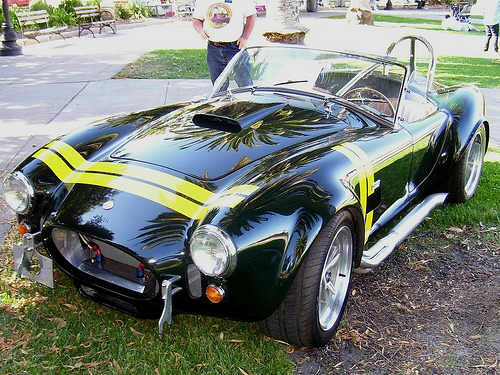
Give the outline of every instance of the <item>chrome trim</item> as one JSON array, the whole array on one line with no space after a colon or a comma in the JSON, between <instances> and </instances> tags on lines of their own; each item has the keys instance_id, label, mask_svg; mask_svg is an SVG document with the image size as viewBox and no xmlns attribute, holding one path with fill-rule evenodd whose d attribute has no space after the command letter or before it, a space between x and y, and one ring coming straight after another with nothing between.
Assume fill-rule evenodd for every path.
<instances>
[{"instance_id":1,"label":"chrome trim","mask_svg":"<svg viewBox=\"0 0 500 375\"><path fill-rule=\"evenodd\" d=\"M434 208L443 205L448 195L447 193L438 193L426 197L421 203L416 206L390 231L388 235L379 240L375 245L363 252L363 254L360 266L353 271L360 274L367 273L371 271L385 260L399 244L401 244L416 227L425 220L425 219Z\"/></svg>"},{"instance_id":2,"label":"chrome trim","mask_svg":"<svg viewBox=\"0 0 500 375\"><path fill-rule=\"evenodd\" d=\"M236 259L237 251L236 246L230 236L222 229L212 224L204 224L195 230L191 239L189 248L191 256L195 265L200 271L202 273L208 276L221 277L227 277L233 272L236 267ZM196 262L192 254L192 249L194 240L199 233L208 233L216 237L225 248L227 251L227 263L221 273L216 274L214 273L207 273L202 270Z\"/></svg>"},{"instance_id":3,"label":"chrome trim","mask_svg":"<svg viewBox=\"0 0 500 375\"><path fill-rule=\"evenodd\" d=\"M215 302L209 299L211 303L215 303L215 304L219 303L223 300L224 300L226 292L225 291L220 285L215 284L211 283L211 285L210 283L206 289L207 290L211 287L215 288L219 293L221 297L221 301L217 302Z\"/></svg>"},{"instance_id":4,"label":"chrome trim","mask_svg":"<svg viewBox=\"0 0 500 375\"><path fill-rule=\"evenodd\" d=\"M37 233L33 234L28 233L23 236L23 244L13 244L13 250L14 268L18 276L19 277L24 276L36 281L53 289L54 287L53 262L51 258L42 255L35 249L42 246L40 232ZM32 268L36 265L33 262L33 257L35 257L40 268L39 272L35 274L31 272Z\"/></svg>"},{"instance_id":5,"label":"chrome trim","mask_svg":"<svg viewBox=\"0 0 500 375\"><path fill-rule=\"evenodd\" d=\"M35 190L30 179L23 174L21 171L16 171L8 175L7 175L3 181L4 197L6 196L5 191L6 191L5 186L6 181L10 178L16 179L23 185L26 190L28 200L27 203L26 209L19 211L16 210L12 207L11 207L6 198L6 202L9 207L10 208L17 213L21 214L25 214L30 213L33 208L35 204Z\"/></svg>"},{"instance_id":6,"label":"chrome trim","mask_svg":"<svg viewBox=\"0 0 500 375\"><path fill-rule=\"evenodd\" d=\"M178 275L173 275L168 279L163 280L161 286L162 298L164 301L164 307L160 318L158 323L159 327L159 333L161 334L163 331L163 326L165 322L169 325L171 325L172 319L172 296L183 288L172 285L182 278Z\"/></svg>"},{"instance_id":7,"label":"chrome trim","mask_svg":"<svg viewBox=\"0 0 500 375\"><path fill-rule=\"evenodd\" d=\"M93 265L85 263L81 263L78 269L85 273L93 276L114 285L122 287L133 292L144 294L147 286L146 284L142 284L136 281L130 280L121 276L108 271L105 269L100 268L96 265Z\"/></svg>"}]
</instances>

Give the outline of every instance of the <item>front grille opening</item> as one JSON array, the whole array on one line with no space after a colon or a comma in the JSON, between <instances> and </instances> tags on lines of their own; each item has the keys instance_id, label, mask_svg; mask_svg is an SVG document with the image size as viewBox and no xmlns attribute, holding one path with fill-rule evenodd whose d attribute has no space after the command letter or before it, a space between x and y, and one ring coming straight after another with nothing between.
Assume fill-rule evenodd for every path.
<instances>
[{"instance_id":1,"label":"front grille opening","mask_svg":"<svg viewBox=\"0 0 500 375\"><path fill-rule=\"evenodd\" d=\"M120 249L101 241L75 232L60 228L54 228L52 231L52 238L55 245L63 257L73 266L82 272L109 283L143 295L147 298L155 296L159 290L159 284L151 271L135 258Z\"/></svg>"},{"instance_id":2,"label":"front grille opening","mask_svg":"<svg viewBox=\"0 0 500 375\"><path fill-rule=\"evenodd\" d=\"M81 285L79 289L80 293L85 297L98 302L105 305L110 306L114 308L130 315L136 316L138 315L138 311L135 306L120 299L114 297L107 294L102 293L97 290L87 286Z\"/></svg>"}]
</instances>

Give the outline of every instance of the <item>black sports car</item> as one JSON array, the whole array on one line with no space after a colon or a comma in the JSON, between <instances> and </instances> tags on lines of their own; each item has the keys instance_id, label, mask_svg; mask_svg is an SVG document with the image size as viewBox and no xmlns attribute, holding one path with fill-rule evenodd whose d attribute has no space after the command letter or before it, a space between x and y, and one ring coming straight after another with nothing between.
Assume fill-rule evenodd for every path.
<instances>
[{"instance_id":1,"label":"black sports car","mask_svg":"<svg viewBox=\"0 0 500 375\"><path fill-rule=\"evenodd\" d=\"M16 272L53 287L52 262L70 276L82 296L138 317L159 318L160 332L175 312L188 312L259 322L264 334L300 346L322 346L332 338L345 308L352 272L369 273L393 251L433 208L446 202L463 202L473 197L479 182L489 131L482 94L475 86L445 87L433 83L436 59L428 41L411 35L391 44L385 57L281 45L249 48L240 52L216 83L211 97L195 103L183 103L110 118L59 138L33 153L4 180L5 201L17 212L23 244L13 246ZM39 273L30 272L33 263L39 263Z\"/></svg>"}]
</instances>

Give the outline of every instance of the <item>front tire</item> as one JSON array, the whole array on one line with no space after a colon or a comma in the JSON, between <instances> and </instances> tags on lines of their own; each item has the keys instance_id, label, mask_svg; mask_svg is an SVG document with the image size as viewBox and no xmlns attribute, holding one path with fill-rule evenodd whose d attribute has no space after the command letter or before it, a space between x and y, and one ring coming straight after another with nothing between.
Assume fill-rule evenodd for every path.
<instances>
[{"instance_id":1,"label":"front tire","mask_svg":"<svg viewBox=\"0 0 500 375\"><path fill-rule=\"evenodd\" d=\"M450 200L456 203L464 203L473 197L477 189L482 171L484 156L486 152L486 131L483 123L481 124L469 142L467 146L464 154L452 171L449 188Z\"/></svg>"},{"instance_id":2,"label":"front tire","mask_svg":"<svg viewBox=\"0 0 500 375\"><path fill-rule=\"evenodd\" d=\"M352 271L354 248L356 243L354 222L350 214L346 211L340 211L325 227L314 242L300 268L290 290L276 311L269 317L258 324L265 334L279 340L284 341L299 347L318 347L327 344L333 336L340 322L344 312L349 291Z\"/></svg>"}]
</instances>

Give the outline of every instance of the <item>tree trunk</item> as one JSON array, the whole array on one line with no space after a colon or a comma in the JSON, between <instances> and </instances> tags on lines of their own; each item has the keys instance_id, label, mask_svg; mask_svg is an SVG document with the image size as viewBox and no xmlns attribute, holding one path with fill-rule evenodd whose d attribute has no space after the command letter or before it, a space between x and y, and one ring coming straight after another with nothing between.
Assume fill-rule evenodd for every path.
<instances>
[{"instance_id":1,"label":"tree trunk","mask_svg":"<svg viewBox=\"0 0 500 375\"><path fill-rule=\"evenodd\" d=\"M293 44L303 44L305 36L308 30L300 25L299 14L299 0L268 0L266 5L267 31L263 34L268 41L280 43Z\"/></svg>"},{"instance_id":2,"label":"tree trunk","mask_svg":"<svg viewBox=\"0 0 500 375\"><path fill-rule=\"evenodd\" d=\"M318 5L318 1L316 0L306 0L306 11L309 12L317 12Z\"/></svg>"},{"instance_id":3,"label":"tree trunk","mask_svg":"<svg viewBox=\"0 0 500 375\"><path fill-rule=\"evenodd\" d=\"M346 15L346 20L351 23L362 25L374 25L374 20L368 0L351 0L350 6Z\"/></svg>"}]
</instances>

